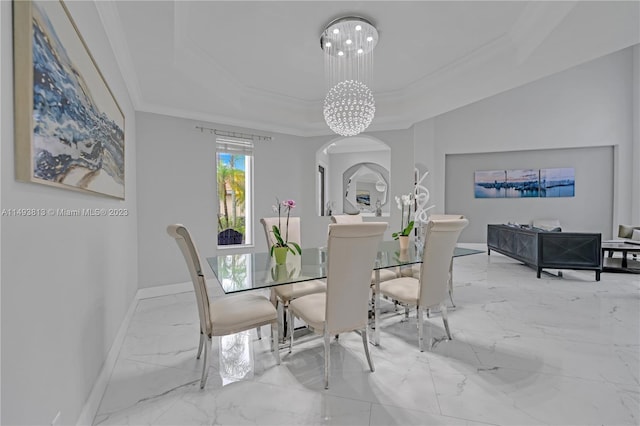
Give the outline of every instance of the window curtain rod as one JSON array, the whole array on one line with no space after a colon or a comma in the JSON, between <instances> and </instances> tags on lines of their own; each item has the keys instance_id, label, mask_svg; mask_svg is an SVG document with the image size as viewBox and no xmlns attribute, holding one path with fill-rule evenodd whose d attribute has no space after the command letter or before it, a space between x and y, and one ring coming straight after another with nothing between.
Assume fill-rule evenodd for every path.
<instances>
[{"instance_id":1,"label":"window curtain rod","mask_svg":"<svg viewBox=\"0 0 640 426\"><path fill-rule=\"evenodd\" d=\"M199 126L194 126L202 132L208 131L211 134L215 134L216 136L225 137L248 140L253 141L272 141L273 137L269 136L255 135L221 130Z\"/></svg>"}]
</instances>

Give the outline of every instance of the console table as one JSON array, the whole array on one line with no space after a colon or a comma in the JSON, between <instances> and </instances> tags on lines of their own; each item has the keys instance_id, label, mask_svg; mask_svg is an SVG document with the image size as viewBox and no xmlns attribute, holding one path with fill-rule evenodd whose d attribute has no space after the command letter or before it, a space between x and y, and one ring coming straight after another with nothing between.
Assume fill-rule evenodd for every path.
<instances>
[{"instance_id":1,"label":"console table","mask_svg":"<svg viewBox=\"0 0 640 426\"><path fill-rule=\"evenodd\" d=\"M630 253L635 254L640 252L640 244L635 244L627 243L623 241L615 240L602 242L603 270L607 272L623 272L640 273L640 262L633 260L627 260L627 254ZM622 259L612 258L614 252L622 252ZM605 258L605 251L609 251L609 256Z\"/></svg>"},{"instance_id":2,"label":"console table","mask_svg":"<svg viewBox=\"0 0 640 426\"><path fill-rule=\"evenodd\" d=\"M492 250L517 260L537 270L537 278L540 278L542 270L546 268L553 269L594 270L596 281L600 281L600 275L602 270L601 233L551 232L512 225L488 224L487 237L488 255Z\"/></svg>"}]
</instances>

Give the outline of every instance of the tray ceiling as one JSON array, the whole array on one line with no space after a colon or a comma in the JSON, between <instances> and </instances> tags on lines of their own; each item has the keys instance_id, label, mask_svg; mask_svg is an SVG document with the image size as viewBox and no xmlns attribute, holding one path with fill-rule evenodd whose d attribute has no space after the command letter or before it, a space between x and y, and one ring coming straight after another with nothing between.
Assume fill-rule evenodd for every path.
<instances>
[{"instance_id":1,"label":"tray ceiling","mask_svg":"<svg viewBox=\"0 0 640 426\"><path fill-rule=\"evenodd\" d=\"M369 130L404 128L420 121L640 42L640 11L638 2L593 2L377 1L369 2L175 1L96 2L96 4L137 110L167 114L181 117L306 136L330 134L322 116L322 103L326 92L322 51L319 45L319 36L325 24L337 17L354 14L366 17L379 29L380 40L375 52L373 92L376 99L376 116Z\"/></svg>"}]
</instances>

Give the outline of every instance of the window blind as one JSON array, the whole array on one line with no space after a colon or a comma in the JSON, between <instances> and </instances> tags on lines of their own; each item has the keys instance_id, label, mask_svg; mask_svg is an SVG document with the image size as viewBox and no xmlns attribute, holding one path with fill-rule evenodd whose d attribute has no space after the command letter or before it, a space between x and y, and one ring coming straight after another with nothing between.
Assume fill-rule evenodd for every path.
<instances>
[{"instance_id":1,"label":"window blind","mask_svg":"<svg viewBox=\"0 0 640 426\"><path fill-rule=\"evenodd\" d=\"M221 152L234 153L240 153L250 155L253 153L254 148L254 144L252 140L242 139L238 138L222 137L217 137L216 140L217 151Z\"/></svg>"}]
</instances>

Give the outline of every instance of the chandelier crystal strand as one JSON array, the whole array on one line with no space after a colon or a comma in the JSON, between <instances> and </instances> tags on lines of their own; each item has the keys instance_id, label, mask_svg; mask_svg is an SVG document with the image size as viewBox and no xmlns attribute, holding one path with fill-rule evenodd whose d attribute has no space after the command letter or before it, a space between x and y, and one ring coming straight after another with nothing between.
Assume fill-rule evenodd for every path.
<instances>
[{"instance_id":1,"label":"chandelier crystal strand","mask_svg":"<svg viewBox=\"0 0 640 426\"><path fill-rule=\"evenodd\" d=\"M328 91L324 104L324 114L325 120L332 131L343 136L354 136L365 130L372 122L375 112L375 102L370 87L372 79L373 57L373 52L378 40L377 30L367 21L362 18L354 17L346 17L334 21L328 25L321 37L321 46L325 54L325 75Z\"/></svg>"}]
</instances>

